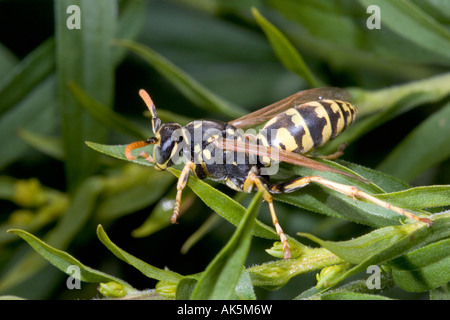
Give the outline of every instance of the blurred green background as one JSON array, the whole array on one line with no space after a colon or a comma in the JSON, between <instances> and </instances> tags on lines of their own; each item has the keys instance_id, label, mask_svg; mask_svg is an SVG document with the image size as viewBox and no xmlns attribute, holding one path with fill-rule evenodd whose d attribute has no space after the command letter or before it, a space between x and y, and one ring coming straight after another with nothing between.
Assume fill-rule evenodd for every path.
<instances>
[{"instance_id":1,"label":"blurred green background","mask_svg":"<svg viewBox=\"0 0 450 320\"><path fill-rule=\"evenodd\" d=\"M146 109L137 93L142 87L150 93L162 120L182 121L201 118L230 120L244 110L250 112L301 90L311 88L312 84L282 63L252 14L254 6L290 40L320 84L354 89L352 93L386 98L358 106L362 118L386 112L353 139L343 159L385 172L415 185L448 184L450 180L450 111L448 95L450 91L450 3L446 1L401 1L399 7L392 1L377 1L381 8L381 29L369 30L366 25L368 1L258 0L76 1L42 1L0 1L0 202L0 293L34 299L90 298L98 295L95 285L82 284L82 290L67 290L65 282L67 276L50 265L15 235L5 233L11 227L27 230L92 267L115 275L141 289L154 288L156 281L142 276L138 271L115 258L96 238L96 226L101 223L113 241L126 251L159 268L167 267L182 274L201 272L231 236L235 228L224 220L210 220L214 227L186 253L179 252L184 243L213 213L187 190L184 201L186 210L176 226L167 225L170 210L162 210L174 196L174 177L169 173L161 173L101 155L86 146L85 140L108 144L126 144L138 139L129 132L121 132L99 121L83 108L68 87L72 83L79 85L90 97L126 118L143 131L150 132L150 120L142 115ZM286 233L307 232L332 240L349 239L370 230L366 227L277 203L277 211ZM199 105L184 86L138 55L112 43L114 39L130 39L149 47L224 101L230 108L223 111ZM293 280L282 290L271 292L258 289L256 297L271 299L291 298L315 284L314 273ZM254 238L247 265L272 260L264 251L272 245L272 241ZM72 2L82 8L80 30L68 30L66 20L72 15L65 10ZM413 130L435 115L443 128L432 127L412 134ZM155 229L139 228L157 209L161 217ZM267 209L263 205L258 218L271 225ZM406 298L423 296L392 292L394 297ZM391 94L387 88L406 87ZM234 195L229 189L219 186L226 194ZM241 203L248 203L250 197L242 197ZM410 11L400 14L405 4Z\"/></svg>"}]
</instances>

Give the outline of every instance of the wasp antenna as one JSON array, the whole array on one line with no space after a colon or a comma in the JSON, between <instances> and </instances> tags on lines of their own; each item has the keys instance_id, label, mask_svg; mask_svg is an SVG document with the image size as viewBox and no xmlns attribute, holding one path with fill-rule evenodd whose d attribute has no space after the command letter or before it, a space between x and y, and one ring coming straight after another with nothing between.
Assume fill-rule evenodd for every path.
<instances>
[{"instance_id":1,"label":"wasp antenna","mask_svg":"<svg viewBox=\"0 0 450 320\"><path fill-rule=\"evenodd\" d=\"M154 106L154 104L150 96L144 89L140 89L139 92L139 94L144 101L148 108L151 109L152 106Z\"/></svg>"},{"instance_id":2,"label":"wasp antenna","mask_svg":"<svg viewBox=\"0 0 450 320\"><path fill-rule=\"evenodd\" d=\"M149 143L145 141L138 141L131 143L128 145L127 146L124 153L125 153L126 158L131 161L136 159L136 157L131 154L131 151L135 150L133 149L141 148L151 143Z\"/></svg>"},{"instance_id":3,"label":"wasp antenna","mask_svg":"<svg viewBox=\"0 0 450 320\"><path fill-rule=\"evenodd\" d=\"M150 96L144 89L139 89L139 94L143 100L150 112L152 116L152 128L154 133L156 134L161 124L161 122L156 113L156 108Z\"/></svg>"}]
</instances>

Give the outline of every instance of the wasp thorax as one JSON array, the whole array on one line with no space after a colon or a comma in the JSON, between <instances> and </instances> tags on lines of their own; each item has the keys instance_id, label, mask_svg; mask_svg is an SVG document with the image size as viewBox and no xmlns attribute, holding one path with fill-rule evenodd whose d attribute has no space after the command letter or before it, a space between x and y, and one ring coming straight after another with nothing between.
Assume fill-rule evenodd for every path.
<instances>
[{"instance_id":1,"label":"wasp thorax","mask_svg":"<svg viewBox=\"0 0 450 320\"><path fill-rule=\"evenodd\" d=\"M178 150L178 146L182 139L182 129L181 125L174 123L165 123L160 126L159 130L155 134L158 141L155 146L153 153L153 157L156 163L156 167L159 169L164 170L171 165L171 159L174 154Z\"/></svg>"}]
</instances>

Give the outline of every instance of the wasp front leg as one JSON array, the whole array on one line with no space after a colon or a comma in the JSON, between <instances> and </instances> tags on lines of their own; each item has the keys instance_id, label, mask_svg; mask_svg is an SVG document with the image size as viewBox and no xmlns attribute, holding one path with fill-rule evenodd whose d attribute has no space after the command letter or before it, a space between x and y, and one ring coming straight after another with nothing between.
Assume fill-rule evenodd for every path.
<instances>
[{"instance_id":1,"label":"wasp front leg","mask_svg":"<svg viewBox=\"0 0 450 320\"><path fill-rule=\"evenodd\" d=\"M128 160L132 161L136 159L137 158L130 153L135 149L142 148L152 143L148 141L137 141L132 143L128 144L125 150L125 155ZM154 163L154 162L153 158L144 151L142 151L138 155L142 157L147 161Z\"/></svg>"},{"instance_id":2,"label":"wasp front leg","mask_svg":"<svg viewBox=\"0 0 450 320\"><path fill-rule=\"evenodd\" d=\"M401 208L394 206L360 190L354 186L346 185L327 180L319 176L307 176L305 177L298 178L292 181L273 185L270 190L273 193L287 193L295 191L313 182L334 190L351 197L354 199L358 198L367 200L367 201L395 212L408 218L416 221L425 223L429 226L432 225L432 221L427 218L421 218Z\"/></svg>"},{"instance_id":3,"label":"wasp front leg","mask_svg":"<svg viewBox=\"0 0 450 320\"><path fill-rule=\"evenodd\" d=\"M270 211L273 224L283 246L284 255L284 259L290 259L291 256L290 249L287 239L278 221L275 211L273 203L273 198L268 189L265 187L260 178L253 173L250 173L244 183L243 188L244 192L250 192L254 184L258 190L263 190L263 199L268 203Z\"/></svg>"},{"instance_id":4,"label":"wasp front leg","mask_svg":"<svg viewBox=\"0 0 450 320\"><path fill-rule=\"evenodd\" d=\"M174 208L171 218L171 223L176 223L179 216L182 194L182 192L186 185L188 180L189 174L191 170L195 173L195 164L191 161L187 161L181 172L177 185L177 192L175 201Z\"/></svg>"}]
</instances>

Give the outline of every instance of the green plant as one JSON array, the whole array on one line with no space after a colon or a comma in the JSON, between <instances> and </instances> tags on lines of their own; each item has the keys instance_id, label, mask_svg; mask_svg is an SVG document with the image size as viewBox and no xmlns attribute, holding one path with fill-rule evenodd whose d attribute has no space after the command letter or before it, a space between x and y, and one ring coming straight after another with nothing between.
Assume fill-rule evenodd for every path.
<instances>
[{"instance_id":1,"label":"green plant","mask_svg":"<svg viewBox=\"0 0 450 320\"><path fill-rule=\"evenodd\" d=\"M76 35L66 28L68 1L55 1L55 36L45 41L20 61L4 46L0 47L0 70L4 71L0 84L0 136L9 138L2 145L0 164L6 173L0 179L0 197L10 202L2 215L0 292L27 298L46 298L49 294L38 288L38 282L61 283L58 273L49 272L41 256L70 276L69 266L78 266L81 281L94 284L104 297L231 299L282 298L313 299L368 299L405 298L412 292L429 292L430 299L448 298L449 260L450 187L448 181L450 146L450 93L448 11L436 7L432 1L402 1L386 0L379 3L382 14L382 29L369 31L365 26L367 1L255 1L258 10L240 2L193 2L190 7L177 2L149 2L152 10L148 19L145 1L77 1L87 22ZM431 214L433 227L402 221L392 212L312 185L296 193L276 196L282 224L287 226L293 257L290 261L280 260L283 251L278 242L265 252L263 248L279 238L274 230L265 223L264 206L259 207L260 195L232 194L227 190L190 177L188 185L195 195L187 190L183 202L187 210L179 226L189 225L188 255L200 245L199 264L183 272L181 264L189 259L169 251L175 230L167 227L178 167L160 174L139 158L127 164L123 149L130 140L150 137L149 121L141 126L143 105L137 99L138 88L149 89L158 107L158 115L165 121L184 123L204 116L232 119L248 112L243 106L264 105L302 88L326 85L348 87L360 111L358 121L337 139L317 152L325 155L333 151L344 141L352 142L343 160L324 163L360 175L374 182L368 185L331 173L319 173L326 178L355 186L391 203L419 214ZM86 255L88 244L95 248L98 239L116 257L141 272L140 280L100 272L114 264L103 247L100 262ZM278 178L311 174L313 170L283 164ZM367 267L380 265L380 287L373 289L367 285ZM138 58L139 74L120 73L118 66L129 71L136 62L126 52ZM40 256L31 254L16 238L23 238ZM130 99L137 104L133 112L122 107ZM52 178L51 168L63 163L64 168ZM215 226L237 226L225 234ZM402 288L400 296L390 295L389 288ZM96 263L96 269L85 266L84 259ZM27 176L14 174L18 168L31 173ZM317 284L306 275L317 272ZM202 36L193 38L191 34L208 29ZM217 212L205 220L204 210ZM172 271L155 266L170 263ZM136 288L143 278L147 287ZM159 107L171 104L171 112ZM182 27L170 22L174 16ZM291 282L306 284L290 288ZM32 150L37 150L50 157L42 157ZM80 261L66 252L75 252ZM374 171L358 164L376 167ZM137 34L143 27L148 33ZM144 209L152 207L150 216ZM129 232L138 239L130 240Z\"/></svg>"}]
</instances>

